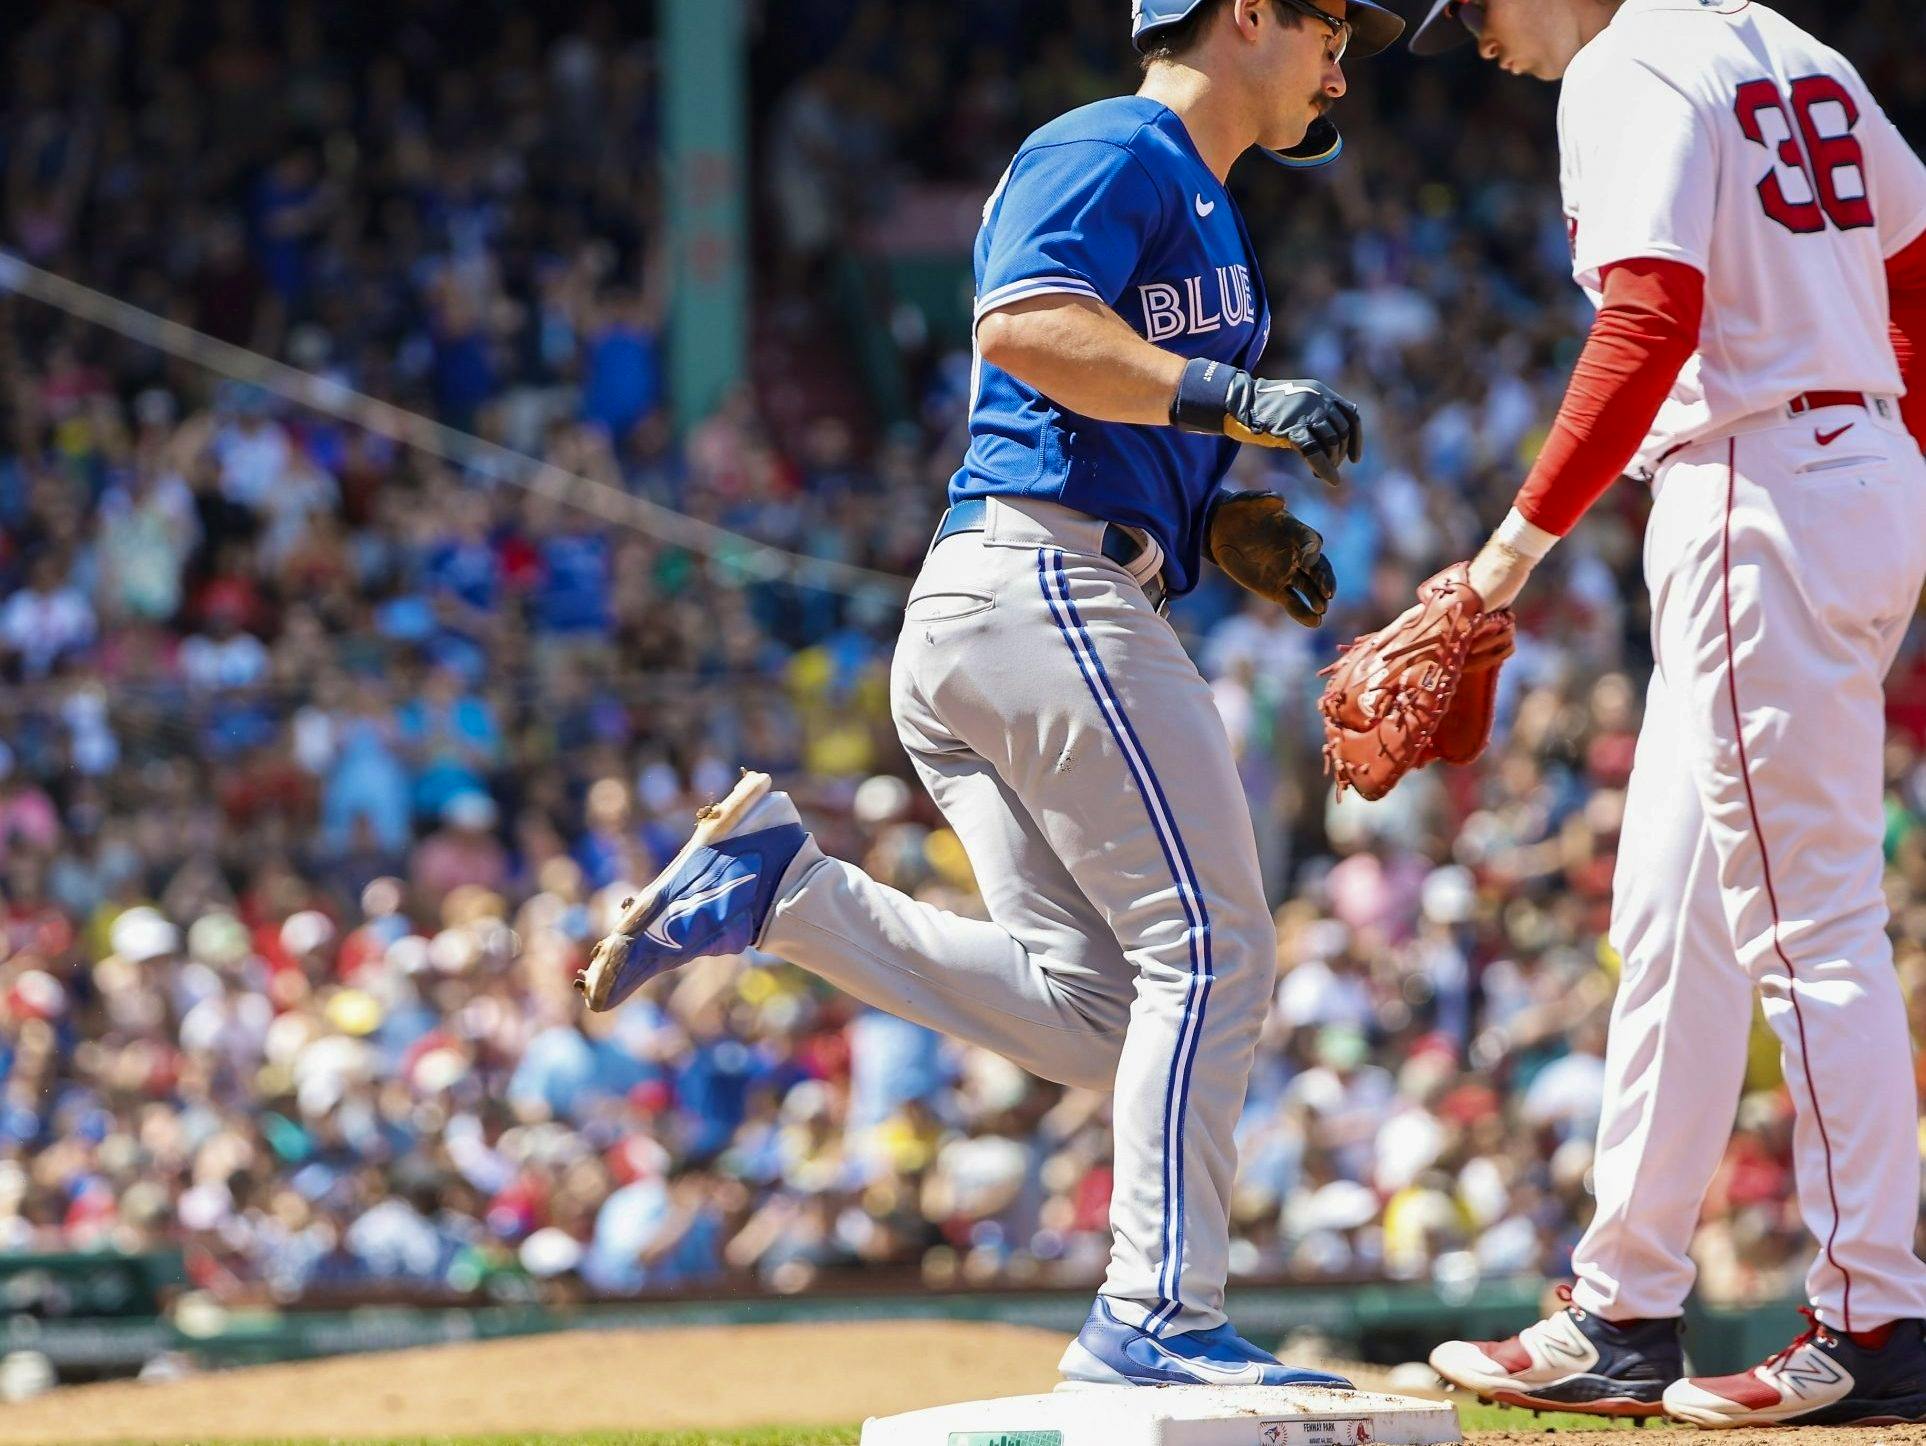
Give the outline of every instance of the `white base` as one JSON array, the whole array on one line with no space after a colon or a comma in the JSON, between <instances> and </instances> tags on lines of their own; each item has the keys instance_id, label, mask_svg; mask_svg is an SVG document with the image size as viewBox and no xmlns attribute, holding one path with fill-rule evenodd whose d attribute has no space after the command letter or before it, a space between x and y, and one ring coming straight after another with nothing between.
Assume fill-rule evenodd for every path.
<instances>
[{"instance_id":1,"label":"white base","mask_svg":"<svg viewBox=\"0 0 1926 1446\"><path fill-rule=\"evenodd\" d=\"M1175 1386L1164 1387L1098 1387L963 1403L868 1420L861 1435L861 1446L1437 1446L1462 1440L1455 1409L1447 1403L1415 1398L1308 1388Z\"/></svg>"}]
</instances>

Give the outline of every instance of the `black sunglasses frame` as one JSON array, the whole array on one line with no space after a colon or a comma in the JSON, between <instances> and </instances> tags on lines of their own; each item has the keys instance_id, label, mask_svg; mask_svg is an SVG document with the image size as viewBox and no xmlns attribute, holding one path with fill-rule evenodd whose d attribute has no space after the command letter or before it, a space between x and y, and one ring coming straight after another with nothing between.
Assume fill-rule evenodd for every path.
<instances>
[{"instance_id":1,"label":"black sunglasses frame","mask_svg":"<svg viewBox=\"0 0 1926 1446\"><path fill-rule=\"evenodd\" d=\"M1298 13L1323 22L1338 41L1338 47L1335 59L1341 62L1355 33L1349 21L1329 14L1308 0L1278 0L1282 4Z\"/></svg>"}]
</instances>

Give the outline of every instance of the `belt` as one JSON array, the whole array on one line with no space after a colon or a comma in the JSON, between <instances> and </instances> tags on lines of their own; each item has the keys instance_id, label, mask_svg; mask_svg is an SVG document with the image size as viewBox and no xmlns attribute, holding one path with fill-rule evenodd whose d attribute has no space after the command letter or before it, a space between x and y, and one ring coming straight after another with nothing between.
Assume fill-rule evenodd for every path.
<instances>
[{"instance_id":1,"label":"belt","mask_svg":"<svg viewBox=\"0 0 1926 1446\"><path fill-rule=\"evenodd\" d=\"M1795 417L1811 410L1837 406L1849 406L1871 411L1871 401L1864 393L1844 391L1812 391L1793 398L1787 405L1788 412Z\"/></svg>"},{"instance_id":2,"label":"belt","mask_svg":"<svg viewBox=\"0 0 1926 1446\"><path fill-rule=\"evenodd\" d=\"M952 536L985 530L987 526L987 499L979 497L959 502L947 508L931 541L931 548ZM1145 547L1143 543L1127 529L1116 524L1105 523L1100 550L1104 557L1127 569L1144 555ZM1146 580L1142 585L1147 598L1160 615L1168 611L1168 589L1159 575Z\"/></svg>"},{"instance_id":3,"label":"belt","mask_svg":"<svg viewBox=\"0 0 1926 1446\"><path fill-rule=\"evenodd\" d=\"M1823 408L1853 407L1890 420L1893 408L1887 398L1854 391L1821 390L1804 393L1786 402L1782 411L1776 408L1741 420L1725 431L1676 444L1660 455L1651 465L1650 476L1655 477L1658 470L1675 456L1688 448L1735 433L1734 429L1746 429L1776 419L1781 421Z\"/></svg>"}]
</instances>

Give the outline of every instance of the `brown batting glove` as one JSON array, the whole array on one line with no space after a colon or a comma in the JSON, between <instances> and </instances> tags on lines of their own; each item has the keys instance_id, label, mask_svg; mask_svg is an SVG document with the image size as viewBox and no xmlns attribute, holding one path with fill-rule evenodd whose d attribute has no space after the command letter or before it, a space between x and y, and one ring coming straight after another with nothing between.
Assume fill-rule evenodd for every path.
<instances>
[{"instance_id":1,"label":"brown batting glove","mask_svg":"<svg viewBox=\"0 0 1926 1446\"><path fill-rule=\"evenodd\" d=\"M1283 498L1267 490L1220 491L1212 501L1206 519L1204 555L1246 589L1281 605L1294 620L1308 628L1320 627L1335 592L1336 579L1330 562L1322 554L1322 535L1290 512Z\"/></svg>"}]
</instances>

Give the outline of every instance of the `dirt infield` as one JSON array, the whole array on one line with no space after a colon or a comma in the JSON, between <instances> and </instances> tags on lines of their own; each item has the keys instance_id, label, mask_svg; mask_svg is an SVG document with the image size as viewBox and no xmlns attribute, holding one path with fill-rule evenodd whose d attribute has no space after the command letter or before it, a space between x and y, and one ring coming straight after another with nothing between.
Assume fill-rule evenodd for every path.
<instances>
[{"instance_id":1,"label":"dirt infield","mask_svg":"<svg viewBox=\"0 0 1926 1446\"><path fill-rule=\"evenodd\" d=\"M572 1333L355 1356L207 1375L167 1384L111 1384L67 1389L0 1410L0 1446L81 1446L124 1441L173 1443L302 1436L352 1438L502 1433L837 1425L947 1401L1052 1389L1064 1338L1053 1333L1017 1327L939 1322L888 1322Z\"/></svg>"},{"instance_id":2,"label":"dirt infield","mask_svg":"<svg viewBox=\"0 0 1926 1446\"><path fill-rule=\"evenodd\" d=\"M68 1389L0 1409L0 1446L97 1446L111 1442L191 1443L298 1437L337 1439L588 1431L728 1429L762 1426L849 1425L867 1417L957 1400L1049 1390L1064 1340L1056 1333L1012 1326L939 1322L886 1322L575 1333L356 1356L222 1373L164 1384L112 1384ZM1723 1433L1716 1446L1926 1446L1926 1427ZM1547 1446L1543 1432L1491 1432L1472 1435L1479 1446ZM1350 1368L1361 1387L1385 1389L1380 1373Z\"/></svg>"},{"instance_id":3,"label":"dirt infield","mask_svg":"<svg viewBox=\"0 0 1926 1446\"><path fill-rule=\"evenodd\" d=\"M1678 1440L1691 1443L1702 1442L1707 1446L1926 1446L1926 1425L1892 1427L1781 1428L1761 1430L1698 1432L1682 1427L1649 1435L1629 1431L1610 1439L1610 1446L1622 1441L1630 1446L1641 1441ZM1548 1439L1547 1432L1506 1431L1468 1434L1467 1439L1479 1446L1554 1446L1577 1435L1587 1442L1593 1442L1593 1433L1560 1431Z\"/></svg>"}]
</instances>

